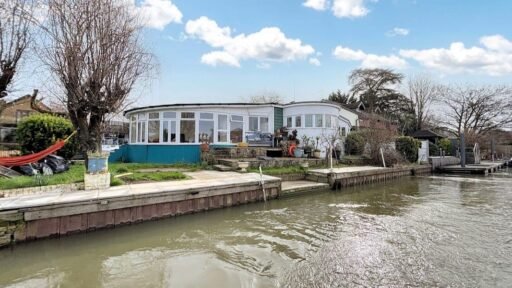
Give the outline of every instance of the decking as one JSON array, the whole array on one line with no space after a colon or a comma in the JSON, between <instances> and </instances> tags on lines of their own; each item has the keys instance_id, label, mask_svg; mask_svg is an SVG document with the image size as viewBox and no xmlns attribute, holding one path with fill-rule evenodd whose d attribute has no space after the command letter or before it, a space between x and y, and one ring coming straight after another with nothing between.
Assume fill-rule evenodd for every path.
<instances>
[{"instance_id":1,"label":"decking","mask_svg":"<svg viewBox=\"0 0 512 288\"><path fill-rule=\"evenodd\" d=\"M507 162L482 162L479 164L469 164L464 166L466 167L461 167L461 165L449 165L438 167L439 171L444 173L463 174L480 174L487 175L498 171L505 167L506 167Z\"/></svg>"}]
</instances>

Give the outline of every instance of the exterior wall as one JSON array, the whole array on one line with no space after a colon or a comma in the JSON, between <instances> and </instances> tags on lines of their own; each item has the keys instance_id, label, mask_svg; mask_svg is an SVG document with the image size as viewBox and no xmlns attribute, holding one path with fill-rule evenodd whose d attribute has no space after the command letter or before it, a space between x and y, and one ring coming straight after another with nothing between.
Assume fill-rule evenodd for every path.
<instances>
[{"instance_id":1,"label":"exterior wall","mask_svg":"<svg viewBox=\"0 0 512 288\"><path fill-rule=\"evenodd\" d=\"M283 119L284 125L286 126L288 117L297 117L300 115L302 124L301 127L295 127L295 118L292 119L292 126L288 128L297 130L299 139L304 135L315 140L316 137L328 136L339 132L343 127L347 136L352 126L351 121L346 117L348 113L344 113L347 111L340 109L339 105L335 105L326 103L299 103L287 106L284 108ZM305 117L306 114L323 114L323 128L315 127L305 127L306 122ZM336 124L332 123L332 128L325 127L326 124L325 115L333 115L337 119ZM322 144L317 148L321 149L321 157L325 157L327 148ZM313 118L313 126L315 126L314 120Z\"/></svg>"},{"instance_id":2,"label":"exterior wall","mask_svg":"<svg viewBox=\"0 0 512 288\"><path fill-rule=\"evenodd\" d=\"M117 150L111 153L109 157L109 162L153 163L167 164L184 163L199 163L201 154L199 145L123 145Z\"/></svg>"},{"instance_id":3,"label":"exterior wall","mask_svg":"<svg viewBox=\"0 0 512 288\"><path fill-rule=\"evenodd\" d=\"M7 106L2 112L0 115L0 125L5 126L15 126L17 125L17 121L16 112L19 111L26 111L29 113L37 113L31 107L30 102L30 98L26 97L28 98L24 99L14 102L10 102L14 104L7 104Z\"/></svg>"}]
</instances>

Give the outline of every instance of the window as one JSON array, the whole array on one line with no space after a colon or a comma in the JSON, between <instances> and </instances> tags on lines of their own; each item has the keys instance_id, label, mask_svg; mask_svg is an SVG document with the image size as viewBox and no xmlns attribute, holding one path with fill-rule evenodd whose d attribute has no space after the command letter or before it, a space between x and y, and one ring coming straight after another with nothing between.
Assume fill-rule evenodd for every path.
<instances>
[{"instance_id":1,"label":"window","mask_svg":"<svg viewBox=\"0 0 512 288\"><path fill-rule=\"evenodd\" d=\"M130 143L136 143L136 142L137 130L136 132L137 125L136 116L131 116L130 121Z\"/></svg>"},{"instance_id":2,"label":"window","mask_svg":"<svg viewBox=\"0 0 512 288\"><path fill-rule=\"evenodd\" d=\"M321 128L322 126L323 128L323 115L321 114L315 114L315 127Z\"/></svg>"},{"instance_id":3,"label":"window","mask_svg":"<svg viewBox=\"0 0 512 288\"><path fill-rule=\"evenodd\" d=\"M227 115L223 115L219 114L218 116L217 127L218 132L217 139L218 142L228 142L228 130L227 119Z\"/></svg>"},{"instance_id":4,"label":"window","mask_svg":"<svg viewBox=\"0 0 512 288\"><path fill-rule=\"evenodd\" d=\"M254 117L252 116L250 117L249 118L249 131L259 131L258 126L258 117Z\"/></svg>"},{"instance_id":5,"label":"window","mask_svg":"<svg viewBox=\"0 0 512 288\"><path fill-rule=\"evenodd\" d=\"M195 119L195 113L193 112L182 112L181 114L181 118L184 119Z\"/></svg>"},{"instance_id":6,"label":"window","mask_svg":"<svg viewBox=\"0 0 512 288\"><path fill-rule=\"evenodd\" d=\"M299 116L295 116L295 127L299 128L302 127L302 118L299 114Z\"/></svg>"},{"instance_id":7,"label":"window","mask_svg":"<svg viewBox=\"0 0 512 288\"><path fill-rule=\"evenodd\" d=\"M309 128L312 127L313 127L313 115L311 114L306 114L305 117L305 127Z\"/></svg>"},{"instance_id":8,"label":"window","mask_svg":"<svg viewBox=\"0 0 512 288\"><path fill-rule=\"evenodd\" d=\"M230 142L233 143L238 143L243 142L243 116L232 115L231 117L230 126Z\"/></svg>"},{"instance_id":9,"label":"window","mask_svg":"<svg viewBox=\"0 0 512 288\"><path fill-rule=\"evenodd\" d=\"M261 132L269 132L269 122L268 117L260 117L260 126L259 128Z\"/></svg>"},{"instance_id":10,"label":"window","mask_svg":"<svg viewBox=\"0 0 512 288\"><path fill-rule=\"evenodd\" d=\"M162 129L162 142L165 143L175 143L176 141L176 113L174 112L163 112Z\"/></svg>"},{"instance_id":11,"label":"window","mask_svg":"<svg viewBox=\"0 0 512 288\"><path fill-rule=\"evenodd\" d=\"M214 130L214 126L213 113L200 113L199 128L199 141L204 142L213 143Z\"/></svg>"},{"instance_id":12,"label":"window","mask_svg":"<svg viewBox=\"0 0 512 288\"><path fill-rule=\"evenodd\" d=\"M152 120L148 121L148 143L160 143L160 121L158 120Z\"/></svg>"},{"instance_id":13,"label":"window","mask_svg":"<svg viewBox=\"0 0 512 288\"><path fill-rule=\"evenodd\" d=\"M145 142L146 126L146 122L143 122L139 121L138 123L137 132L138 130L137 142L139 143L143 143Z\"/></svg>"},{"instance_id":14,"label":"window","mask_svg":"<svg viewBox=\"0 0 512 288\"><path fill-rule=\"evenodd\" d=\"M325 126L326 128L330 128L332 127L331 123L332 125L331 121L332 117L331 119L331 115L326 115L325 118Z\"/></svg>"},{"instance_id":15,"label":"window","mask_svg":"<svg viewBox=\"0 0 512 288\"><path fill-rule=\"evenodd\" d=\"M196 142L195 135L195 113L193 112L182 112L181 114L180 129L180 143L194 143Z\"/></svg>"},{"instance_id":16,"label":"window","mask_svg":"<svg viewBox=\"0 0 512 288\"><path fill-rule=\"evenodd\" d=\"M159 143L160 141L160 124L159 113L157 112L152 112L147 114L149 119L148 122L148 143Z\"/></svg>"},{"instance_id":17,"label":"window","mask_svg":"<svg viewBox=\"0 0 512 288\"><path fill-rule=\"evenodd\" d=\"M292 127L292 117L287 117L286 126L287 127Z\"/></svg>"},{"instance_id":18,"label":"window","mask_svg":"<svg viewBox=\"0 0 512 288\"><path fill-rule=\"evenodd\" d=\"M341 133L344 138L346 135L346 128L344 127L341 128Z\"/></svg>"},{"instance_id":19,"label":"window","mask_svg":"<svg viewBox=\"0 0 512 288\"><path fill-rule=\"evenodd\" d=\"M250 116L249 119L249 131L255 131L268 132L268 117L252 116Z\"/></svg>"},{"instance_id":20,"label":"window","mask_svg":"<svg viewBox=\"0 0 512 288\"><path fill-rule=\"evenodd\" d=\"M146 114L144 113L140 113L137 117L138 122L137 123L137 143L145 143L146 141Z\"/></svg>"}]
</instances>

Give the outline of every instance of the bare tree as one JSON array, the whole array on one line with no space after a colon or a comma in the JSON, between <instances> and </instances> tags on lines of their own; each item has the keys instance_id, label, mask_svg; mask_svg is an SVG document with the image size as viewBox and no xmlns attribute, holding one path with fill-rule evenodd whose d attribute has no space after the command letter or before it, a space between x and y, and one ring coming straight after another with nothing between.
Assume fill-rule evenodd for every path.
<instances>
[{"instance_id":1,"label":"bare tree","mask_svg":"<svg viewBox=\"0 0 512 288\"><path fill-rule=\"evenodd\" d=\"M65 103L70 120L79 131L78 134L82 152L90 152L101 151L101 144L102 132L107 115L117 112L123 108L130 93L134 87L152 67L152 55L146 52L141 43L141 31L142 27L139 20L128 7L126 1L110 0L95 1L81 0L48 0L48 16L42 28L48 36L48 45L42 52L43 60L56 77L63 88L62 102Z\"/></svg>"},{"instance_id":2,"label":"bare tree","mask_svg":"<svg viewBox=\"0 0 512 288\"><path fill-rule=\"evenodd\" d=\"M9 88L12 84L18 67L23 56L28 48L30 40L31 18L32 8L32 1L24 0L2 0L0 3L0 99L6 97Z\"/></svg>"},{"instance_id":3,"label":"bare tree","mask_svg":"<svg viewBox=\"0 0 512 288\"><path fill-rule=\"evenodd\" d=\"M443 123L452 130L456 136L460 136L461 133L465 133L470 141L476 141L481 137L493 130L502 128L512 124L512 88L507 86L497 86L483 86L479 87L465 86L444 86L440 91L439 95L441 103L446 107L446 111L440 111L444 115Z\"/></svg>"},{"instance_id":4,"label":"bare tree","mask_svg":"<svg viewBox=\"0 0 512 288\"><path fill-rule=\"evenodd\" d=\"M264 93L257 94L250 97L249 100L250 103L283 103L284 101L282 97L278 94L274 92L262 92Z\"/></svg>"},{"instance_id":5,"label":"bare tree","mask_svg":"<svg viewBox=\"0 0 512 288\"><path fill-rule=\"evenodd\" d=\"M408 78L407 85L406 96L410 99L411 109L415 110L416 124L416 129L419 130L423 129L426 123L430 120L432 115L431 111L431 107L433 103L436 99L439 92L439 87L429 76L425 75L420 75Z\"/></svg>"}]
</instances>

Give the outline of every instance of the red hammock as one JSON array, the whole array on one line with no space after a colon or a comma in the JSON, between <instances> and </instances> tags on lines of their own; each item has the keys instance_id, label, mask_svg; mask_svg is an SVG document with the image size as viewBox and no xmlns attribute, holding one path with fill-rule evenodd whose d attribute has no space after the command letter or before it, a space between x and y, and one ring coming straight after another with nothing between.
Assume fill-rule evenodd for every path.
<instances>
[{"instance_id":1,"label":"red hammock","mask_svg":"<svg viewBox=\"0 0 512 288\"><path fill-rule=\"evenodd\" d=\"M76 132L76 131L64 140L59 140L54 144L42 151L35 153L27 155L11 157L4 157L0 158L0 166L12 167L16 166L20 166L37 162L40 160L62 148L66 143Z\"/></svg>"}]
</instances>

